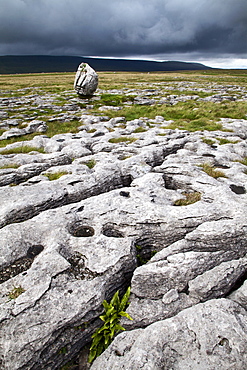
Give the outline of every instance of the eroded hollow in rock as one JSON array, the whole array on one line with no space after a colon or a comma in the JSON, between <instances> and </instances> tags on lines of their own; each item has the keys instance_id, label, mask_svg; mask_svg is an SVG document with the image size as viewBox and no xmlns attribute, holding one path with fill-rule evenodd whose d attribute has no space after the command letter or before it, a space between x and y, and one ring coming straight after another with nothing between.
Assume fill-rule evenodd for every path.
<instances>
[{"instance_id":1,"label":"eroded hollow in rock","mask_svg":"<svg viewBox=\"0 0 247 370\"><path fill-rule=\"evenodd\" d=\"M0 269L0 283L2 283L14 277L19 274L24 272L28 270L31 266L35 257L40 253L43 251L44 247L41 245L34 245L28 248L27 255L14 261L12 264Z\"/></svg>"},{"instance_id":2,"label":"eroded hollow in rock","mask_svg":"<svg viewBox=\"0 0 247 370\"><path fill-rule=\"evenodd\" d=\"M105 224L102 229L102 234L108 237L123 238L124 236L124 235L121 231L117 229L116 225L112 224Z\"/></svg>"},{"instance_id":3,"label":"eroded hollow in rock","mask_svg":"<svg viewBox=\"0 0 247 370\"><path fill-rule=\"evenodd\" d=\"M177 190L179 187L178 186L173 179L172 176L169 176L165 174L163 174L164 184L165 182L165 188L168 189L173 190Z\"/></svg>"},{"instance_id":4,"label":"eroded hollow in rock","mask_svg":"<svg viewBox=\"0 0 247 370\"><path fill-rule=\"evenodd\" d=\"M234 193L239 195L241 194L245 194L246 192L245 188L242 186L238 186L234 184L232 184L231 183L230 188Z\"/></svg>"},{"instance_id":5,"label":"eroded hollow in rock","mask_svg":"<svg viewBox=\"0 0 247 370\"><path fill-rule=\"evenodd\" d=\"M80 222L76 222L70 225L69 224L68 230L71 235L75 237L89 237L93 236L95 232L93 228L93 227L83 224Z\"/></svg>"},{"instance_id":6,"label":"eroded hollow in rock","mask_svg":"<svg viewBox=\"0 0 247 370\"><path fill-rule=\"evenodd\" d=\"M120 191L119 195L123 197L129 198L130 196L130 192L124 191Z\"/></svg>"},{"instance_id":7,"label":"eroded hollow in rock","mask_svg":"<svg viewBox=\"0 0 247 370\"><path fill-rule=\"evenodd\" d=\"M223 169L229 169L230 167L226 165L221 164L216 162L215 165L215 167Z\"/></svg>"},{"instance_id":8,"label":"eroded hollow in rock","mask_svg":"<svg viewBox=\"0 0 247 370\"><path fill-rule=\"evenodd\" d=\"M33 258L37 256L37 255L43 251L44 247L41 245L34 245L30 247L27 252L27 257L29 258Z\"/></svg>"},{"instance_id":9,"label":"eroded hollow in rock","mask_svg":"<svg viewBox=\"0 0 247 370\"><path fill-rule=\"evenodd\" d=\"M215 158L215 155L208 153L202 154L203 157L208 157Z\"/></svg>"}]
</instances>

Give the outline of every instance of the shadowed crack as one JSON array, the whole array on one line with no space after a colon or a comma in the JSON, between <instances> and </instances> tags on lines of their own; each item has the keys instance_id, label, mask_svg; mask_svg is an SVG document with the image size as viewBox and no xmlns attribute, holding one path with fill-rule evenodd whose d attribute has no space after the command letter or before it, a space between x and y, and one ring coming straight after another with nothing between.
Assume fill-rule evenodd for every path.
<instances>
[{"instance_id":1,"label":"shadowed crack","mask_svg":"<svg viewBox=\"0 0 247 370\"><path fill-rule=\"evenodd\" d=\"M6 281L23 272L28 270L31 266L35 257L45 248L41 245L34 245L28 249L26 257L20 258L15 261L10 265L3 268L0 268L0 284Z\"/></svg>"}]
</instances>

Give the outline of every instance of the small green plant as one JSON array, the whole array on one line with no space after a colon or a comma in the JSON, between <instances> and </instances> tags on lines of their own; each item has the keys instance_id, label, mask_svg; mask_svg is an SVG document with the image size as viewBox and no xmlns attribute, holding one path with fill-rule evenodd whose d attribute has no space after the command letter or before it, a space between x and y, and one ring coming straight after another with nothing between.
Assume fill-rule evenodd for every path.
<instances>
[{"instance_id":1,"label":"small green plant","mask_svg":"<svg viewBox=\"0 0 247 370\"><path fill-rule=\"evenodd\" d=\"M16 287L13 287L13 288L8 294L9 299L11 300L15 299L20 295L25 292L24 288L23 288L20 286Z\"/></svg>"},{"instance_id":2,"label":"small green plant","mask_svg":"<svg viewBox=\"0 0 247 370\"><path fill-rule=\"evenodd\" d=\"M194 192L188 193L184 192L181 194L185 196L185 198L179 199L174 202L174 205L177 206L184 206L192 204L200 200L201 198L201 193L199 192Z\"/></svg>"},{"instance_id":3,"label":"small green plant","mask_svg":"<svg viewBox=\"0 0 247 370\"><path fill-rule=\"evenodd\" d=\"M110 144L111 143L115 143L126 142L128 144L133 142L137 140L136 138L124 136L123 137L113 138L109 139Z\"/></svg>"},{"instance_id":4,"label":"small green plant","mask_svg":"<svg viewBox=\"0 0 247 370\"><path fill-rule=\"evenodd\" d=\"M58 353L61 354L66 354L67 352L67 347L65 346L66 347L62 347L59 351Z\"/></svg>"},{"instance_id":5,"label":"small green plant","mask_svg":"<svg viewBox=\"0 0 247 370\"><path fill-rule=\"evenodd\" d=\"M75 363L74 361L70 361L64 365L59 369L61 370L71 370L75 369Z\"/></svg>"},{"instance_id":6,"label":"small green plant","mask_svg":"<svg viewBox=\"0 0 247 370\"><path fill-rule=\"evenodd\" d=\"M136 256L137 258L138 266L141 266L147 263L149 261L145 259L140 255L142 254L137 254Z\"/></svg>"},{"instance_id":7,"label":"small green plant","mask_svg":"<svg viewBox=\"0 0 247 370\"><path fill-rule=\"evenodd\" d=\"M44 176L45 176L51 181L56 180L65 175L69 173L65 171L60 171L62 172L52 173L45 173Z\"/></svg>"},{"instance_id":8,"label":"small green plant","mask_svg":"<svg viewBox=\"0 0 247 370\"><path fill-rule=\"evenodd\" d=\"M76 326L74 326L74 330L79 330L84 331L88 326L88 322L84 322L83 324Z\"/></svg>"},{"instance_id":9,"label":"small green plant","mask_svg":"<svg viewBox=\"0 0 247 370\"><path fill-rule=\"evenodd\" d=\"M146 248L139 245L135 245L137 254L136 252L137 264L139 266L141 266L147 263L157 252L156 250L150 250L150 248Z\"/></svg>"},{"instance_id":10,"label":"small green plant","mask_svg":"<svg viewBox=\"0 0 247 370\"><path fill-rule=\"evenodd\" d=\"M135 246L137 250L141 251L142 250L142 246L141 246L137 244Z\"/></svg>"},{"instance_id":11,"label":"small green plant","mask_svg":"<svg viewBox=\"0 0 247 370\"><path fill-rule=\"evenodd\" d=\"M90 160L84 163L87 167L91 169L96 165L96 161L93 159Z\"/></svg>"},{"instance_id":12,"label":"small green plant","mask_svg":"<svg viewBox=\"0 0 247 370\"><path fill-rule=\"evenodd\" d=\"M123 316L131 320L133 319L123 310L127 307L130 292L130 286L120 301L119 295L119 291L116 292L113 297L109 304L105 299L103 302L104 310L105 310L104 314L99 317L105 323L102 327L97 329L95 333L92 335L93 341L90 350L88 361L90 363L104 351L110 344L117 333L122 330L125 330L119 323L121 317Z\"/></svg>"},{"instance_id":13,"label":"small green plant","mask_svg":"<svg viewBox=\"0 0 247 370\"><path fill-rule=\"evenodd\" d=\"M208 163L205 163L199 166L202 167L203 171L207 173L210 176L214 178L223 177L227 177L222 171L218 170L215 169L215 167Z\"/></svg>"}]
</instances>

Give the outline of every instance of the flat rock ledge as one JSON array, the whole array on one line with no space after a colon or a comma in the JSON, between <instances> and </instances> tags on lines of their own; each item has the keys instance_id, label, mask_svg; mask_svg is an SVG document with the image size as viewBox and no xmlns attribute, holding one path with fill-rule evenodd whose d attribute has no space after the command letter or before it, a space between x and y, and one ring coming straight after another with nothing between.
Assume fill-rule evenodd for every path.
<instances>
[{"instance_id":1,"label":"flat rock ledge","mask_svg":"<svg viewBox=\"0 0 247 370\"><path fill-rule=\"evenodd\" d=\"M32 152L28 154L4 154L4 150L27 144L24 140L0 149L0 165L7 167L0 170L0 234L0 283L0 368L6 370L57 370L90 343L92 333L101 325L102 301L110 299L117 290L123 292L131 284L130 304L127 310L134 320L121 321L127 330L117 336L111 345L92 365L91 369L194 369L247 369L247 256L247 182L246 165L241 163L247 156L247 120L222 119L223 128L232 131L194 132L166 129L163 117L156 117L156 126L147 129L151 119L128 121L122 129L123 117L110 119L85 114L81 118L83 125L78 133L54 135L51 139L44 135L35 136L28 144L43 149L44 153ZM181 199L197 196L195 203L180 205ZM214 177L205 172L205 165L221 173ZM62 176L53 181L49 180L49 174ZM205 138L215 141L213 145L206 144ZM220 138L227 139L227 144L220 145ZM141 132L134 131L139 127L147 128ZM121 135L126 141L115 142ZM39 122L38 129L45 126ZM15 164L19 168L8 168Z\"/></svg>"}]
</instances>

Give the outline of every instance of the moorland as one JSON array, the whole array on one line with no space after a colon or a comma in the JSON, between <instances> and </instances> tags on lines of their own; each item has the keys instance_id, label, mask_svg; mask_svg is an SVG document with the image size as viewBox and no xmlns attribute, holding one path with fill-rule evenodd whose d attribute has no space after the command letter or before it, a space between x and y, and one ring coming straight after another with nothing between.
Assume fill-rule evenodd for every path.
<instances>
[{"instance_id":1,"label":"moorland","mask_svg":"<svg viewBox=\"0 0 247 370\"><path fill-rule=\"evenodd\" d=\"M0 75L0 314L1 329L0 344L0 367L7 370L73 370L89 369L88 355L93 333L102 325L103 302L106 309L113 310L104 300L110 302L119 290L121 299L126 289L130 296L120 325L127 330L115 336L120 321L111 318L115 325L112 336L107 327L102 338L94 343L91 354L93 360L101 351L99 344L113 342L92 364L92 369L163 369L200 368L241 370L247 367L247 286L247 214L247 70L207 70L153 73L99 72L99 87L92 97L79 97L73 89L74 73L56 73Z\"/></svg>"},{"instance_id":2,"label":"moorland","mask_svg":"<svg viewBox=\"0 0 247 370\"><path fill-rule=\"evenodd\" d=\"M82 109L75 114L79 117L83 110L91 114L102 115L106 114L99 107L108 106L107 115L110 119L120 115L131 121L142 117L154 118L159 115L172 122L169 127L173 129L177 128L191 131L202 130L214 130L219 129L219 118L246 119L246 94L247 70L208 70L204 71L169 72L161 73L99 72L99 86L95 96L90 99L81 99L77 104ZM48 94L54 98L54 104L60 107L62 112L66 112L66 104L77 96L73 89L74 74L70 73L0 75L0 90L2 98L24 98L30 95L43 96ZM50 137L58 133L75 132L80 125L76 119L68 124L56 124L47 122L53 114L52 109L39 109L36 105L19 101L15 107L14 100L12 105L8 107L8 117L22 116L27 118L34 117L44 120L48 125L47 135ZM152 97L151 103L147 101L137 101L133 104L138 95L145 98ZM0 146L22 139L17 138L1 141ZM31 139L34 135L25 136L25 140ZM115 109L121 106L121 112Z\"/></svg>"}]
</instances>

